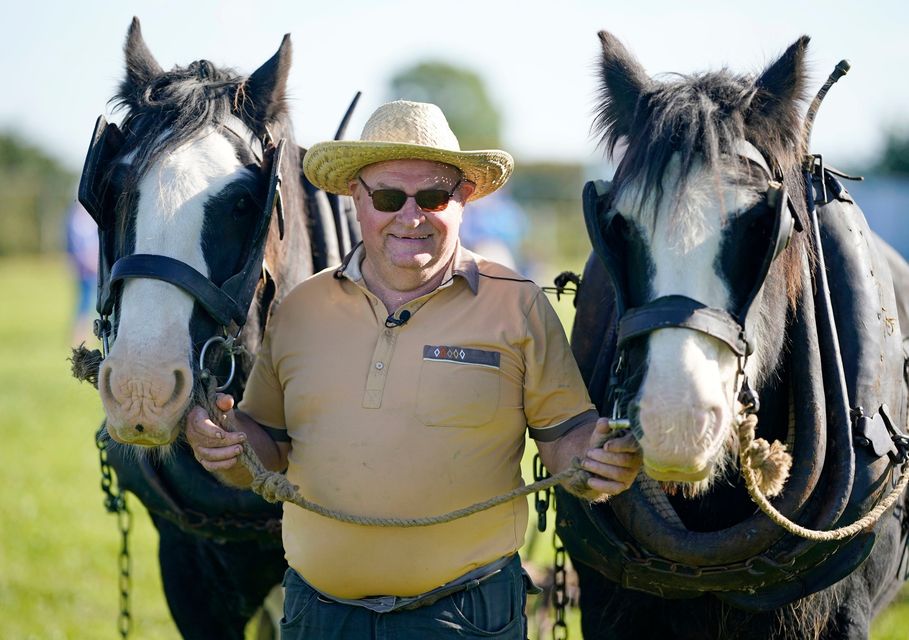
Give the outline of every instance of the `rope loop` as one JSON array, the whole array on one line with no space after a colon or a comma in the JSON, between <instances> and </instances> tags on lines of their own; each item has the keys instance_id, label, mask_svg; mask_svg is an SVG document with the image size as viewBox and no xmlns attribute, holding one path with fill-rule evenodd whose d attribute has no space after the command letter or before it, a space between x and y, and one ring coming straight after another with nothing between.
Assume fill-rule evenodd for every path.
<instances>
[{"instance_id":1,"label":"rope loop","mask_svg":"<svg viewBox=\"0 0 909 640\"><path fill-rule=\"evenodd\" d=\"M804 527L792 521L774 507L768 500L768 495L774 495L762 489L764 469L771 460L771 466L781 461L780 448L788 458L791 467L791 458L781 443L775 442L765 448L760 442L767 446L767 441L754 439L758 419L756 414L747 414L738 418L740 445L740 467L749 494L758 507L776 524L789 533L809 540L822 542L846 539L872 527L900 496L909 482L909 464L904 464L897 484L890 493L863 517L849 525L830 530L815 530ZM776 453L772 452L777 444ZM787 477L789 467L785 470Z\"/></svg>"}]
</instances>

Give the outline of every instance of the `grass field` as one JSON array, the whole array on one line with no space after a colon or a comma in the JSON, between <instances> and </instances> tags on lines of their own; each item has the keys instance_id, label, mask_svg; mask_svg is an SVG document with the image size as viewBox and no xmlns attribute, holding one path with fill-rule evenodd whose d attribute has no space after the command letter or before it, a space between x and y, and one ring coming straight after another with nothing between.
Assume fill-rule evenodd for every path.
<instances>
[{"instance_id":1,"label":"grass field","mask_svg":"<svg viewBox=\"0 0 909 640\"><path fill-rule=\"evenodd\" d=\"M73 292L68 280L65 261L59 259L0 259L0 430L0 640L93 640L117 637L116 625L118 612L117 561L119 538L114 517L103 511L98 458L93 438L102 411L94 389L71 378L67 362ZM164 602L157 567L157 537L142 506L132 497L133 529L131 536L133 639L179 639ZM875 625L873 640L904 640L909 637L909 594L904 595ZM550 540L542 538L535 543L533 556L545 563L551 556ZM557 304L562 317L570 317L570 301ZM579 638L576 614L572 614L571 638Z\"/></svg>"}]
</instances>

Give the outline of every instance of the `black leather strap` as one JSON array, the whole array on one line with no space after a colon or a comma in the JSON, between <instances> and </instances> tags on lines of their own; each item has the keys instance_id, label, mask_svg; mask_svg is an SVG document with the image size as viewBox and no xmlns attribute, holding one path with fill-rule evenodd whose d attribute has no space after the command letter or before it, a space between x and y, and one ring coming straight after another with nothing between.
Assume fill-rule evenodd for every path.
<instances>
[{"instance_id":1,"label":"black leather strap","mask_svg":"<svg viewBox=\"0 0 909 640\"><path fill-rule=\"evenodd\" d=\"M110 290L119 281L131 278L147 278L160 280L178 286L198 301L215 320L223 326L229 326L232 321L241 327L246 321L246 312L237 301L215 285L205 276L192 267L178 260L163 255L133 254L121 258L113 265L109 282Z\"/></svg>"},{"instance_id":2,"label":"black leather strap","mask_svg":"<svg viewBox=\"0 0 909 640\"><path fill-rule=\"evenodd\" d=\"M630 309L620 319L618 333L618 345L622 345L628 340L648 334L656 330L666 328L682 328L694 330L711 336L725 343L738 355L743 357L751 352L752 348L744 336L744 330L731 314L722 309L712 308L685 296L671 295L658 298L642 306Z\"/></svg>"}]
</instances>

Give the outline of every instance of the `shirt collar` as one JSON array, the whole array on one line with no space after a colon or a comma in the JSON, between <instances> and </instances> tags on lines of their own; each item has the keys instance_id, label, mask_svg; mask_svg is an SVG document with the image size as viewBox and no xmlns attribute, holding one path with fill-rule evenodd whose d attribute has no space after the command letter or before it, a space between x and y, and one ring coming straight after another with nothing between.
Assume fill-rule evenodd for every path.
<instances>
[{"instance_id":1,"label":"shirt collar","mask_svg":"<svg viewBox=\"0 0 909 640\"><path fill-rule=\"evenodd\" d=\"M458 243L453 260L443 281L443 286L455 276L460 276L465 280L474 295L478 293L479 277L479 270L476 260L476 256ZM361 268L362 261L365 256L365 250L361 240L344 258L341 264L334 273L335 279L345 278L356 283L360 282L363 278Z\"/></svg>"}]
</instances>

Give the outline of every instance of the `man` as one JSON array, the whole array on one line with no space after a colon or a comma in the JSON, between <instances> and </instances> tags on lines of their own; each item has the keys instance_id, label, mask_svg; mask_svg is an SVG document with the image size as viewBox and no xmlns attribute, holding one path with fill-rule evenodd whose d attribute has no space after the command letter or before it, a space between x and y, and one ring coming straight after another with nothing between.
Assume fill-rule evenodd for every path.
<instances>
[{"instance_id":1,"label":"man","mask_svg":"<svg viewBox=\"0 0 909 640\"><path fill-rule=\"evenodd\" d=\"M616 437L600 448L591 445L609 428L605 421L598 422L556 315L538 287L512 271L460 248L458 234L464 204L498 190L512 173L512 158L503 151L461 151L441 111L435 105L398 101L381 106L367 122L360 140L318 143L305 155L304 170L313 184L329 192L353 195L364 241L336 268L313 276L289 294L272 317L236 419L243 432L225 433L197 409L190 416L186 435L201 463L228 483L246 486L250 475L236 463L242 441L248 439L269 469L283 470L306 498L338 511L372 517L414 517L438 515L500 495L521 485L520 466L527 427L550 471L558 474L578 455L592 475L586 497L594 501L628 488L640 466L640 455L631 436ZM285 579L284 638L331 638L525 637L525 584L517 555L527 524L527 500L519 499L446 524L412 528L384 528L346 524L285 504L282 535L290 568ZM220 409L231 410L231 398L220 398Z\"/></svg>"}]
</instances>

